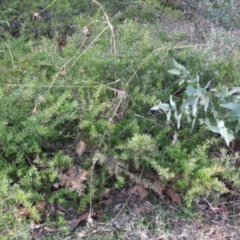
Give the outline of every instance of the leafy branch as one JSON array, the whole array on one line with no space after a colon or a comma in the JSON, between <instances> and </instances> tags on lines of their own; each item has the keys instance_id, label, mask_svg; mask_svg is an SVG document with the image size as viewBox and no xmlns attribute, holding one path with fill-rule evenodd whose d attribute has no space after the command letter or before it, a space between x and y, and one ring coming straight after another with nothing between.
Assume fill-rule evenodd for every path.
<instances>
[{"instance_id":1,"label":"leafy branch","mask_svg":"<svg viewBox=\"0 0 240 240\"><path fill-rule=\"evenodd\" d=\"M235 139L236 135L240 129L240 87L233 87L229 89L225 86L220 84L215 88L210 88L211 81L209 81L203 88L200 83L200 75L193 76L185 69L186 68L174 60L174 68L167 72L180 77L177 82L180 87L186 86L180 105L175 101L173 95L169 95L169 103L165 103L161 102L157 105L152 107L150 111L162 111L166 113L167 121L170 121L173 116L177 123L177 128L179 129L181 125L182 116L186 116L189 123L192 123L191 133L198 118L200 123L205 125L208 130L221 135L224 139L227 145L229 145L231 141ZM199 118L199 113L204 112L206 118Z\"/></svg>"}]
</instances>

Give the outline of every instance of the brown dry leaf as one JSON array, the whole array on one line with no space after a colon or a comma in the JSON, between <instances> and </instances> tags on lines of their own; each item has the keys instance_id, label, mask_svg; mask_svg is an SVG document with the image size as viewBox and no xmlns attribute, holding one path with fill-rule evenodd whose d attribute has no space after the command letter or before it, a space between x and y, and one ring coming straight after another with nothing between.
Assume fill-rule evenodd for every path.
<instances>
[{"instance_id":1,"label":"brown dry leaf","mask_svg":"<svg viewBox=\"0 0 240 240\"><path fill-rule=\"evenodd\" d=\"M119 212L120 212L124 205L121 203L117 204L112 208L112 209L114 213Z\"/></svg>"},{"instance_id":2,"label":"brown dry leaf","mask_svg":"<svg viewBox=\"0 0 240 240\"><path fill-rule=\"evenodd\" d=\"M178 139L178 135L175 131L175 133L172 138L172 142L170 143L175 144Z\"/></svg>"},{"instance_id":3,"label":"brown dry leaf","mask_svg":"<svg viewBox=\"0 0 240 240\"><path fill-rule=\"evenodd\" d=\"M235 152L240 152L240 139L232 141L231 145L232 149L234 149Z\"/></svg>"},{"instance_id":4,"label":"brown dry leaf","mask_svg":"<svg viewBox=\"0 0 240 240\"><path fill-rule=\"evenodd\" d=\"M30 230L37 230L41 229L46 225L42 224L36 224L32 222L29 227L30 227Z\"/></svg>"},{"instance_id":5,"label":"brown dry leaf","mask_svg":"<svg viewBox=\"0 0 240 240\"><path fill-rule=\"evenodd\" d=\"M162 193L165 187L162 183L161 179L156 175L156 173L150 170L147 170L143 172L144 180L142 180L142 184L143 184L145 188L153 190L156 193L161 197L162 197L163 193Z\"/></svg>"},{"instance_id":6,"label":"brown dry leaf","mask_svg":"<svg viewBox=\"0 0 240 240\"><path fill-rule=\"evenodd\" d=\"M84 231L82 232L77 233L77 236L79 239L84 238L87 236L87 233Z\"/></svg>"},{"instance_id":7,"label":"brown dry leaf","mask_svg":"<svg viewBox=\"0 0 240 240\"><path fill-rule=\"evenodd\" d=\"M57 189L60 187L60 183L56 182L58 183L54 183L53 186L56 190Z\"/></svg>"},{"instance_id":8,"label":"brown dry leaf","mask_svg":"<svg viewBox=\"0 0 240 240\"><path fill-rule=\"evenodd\" d=\"M89 221L89 215L90 217L92 219L90 215L89 214L89 212L85 212L87 213L82 214L79 218L69 221L66 223L66 227L69 229L72 229L76 227L81 223L83 222L87 222ZM94 212L92 216L95 216Z\"/></svg>"},{"instance_id":9,"label":"brown dry leaf","mask_svg":"<svg viewBox=\"0 0 240 240\"><path fill-rule=\"evenodd\" d=\"M37 110L36 106L35 106L32 111L32 114L37 115L38 114L38 110Z\"/></svg>"},{"instance_id":10,"label":"brown dry leaf","mask_svg":"<svg viewBox=\"0 0 240 240\"><path fill-rule=\"evenodd\" d=\"M223 203L221 203L221 211L223 219L227 219L228 217L228 211L226 205Z\"/></svg>"},{"instance_id":11,"label":"brown dry leaf","mask_svg":"<svg viewBox=\"0 0 240 240\"><path fill-rule=\"evenodd\" d=\"M149 214L151 212L149 208L145 206L141 206L141 207L134 209L134 213L138 214L136 215L143 214Z\"/></svg>"},{"instance_id":12,"label":"brown dry leaf","mask_svg":"<svg viewBox=\"0 0 240 240\"><path fill-rule=\"evenodd\" d=\"M47 206L47 202L45 201L38 201L37 203L36 201L35 208L36 208L38 212L42 212L46 210Z\"/></svg>"},{"instance_id":13,"label":"brown dry leaf","mask_svg":"<svg viewBox=\"0 0 240 240\"><path fill-rule=\"evenodd\" d=\"M56 228L51 228L47 226L44 226L43 230L49 232L57 232L60 230Z\"/></svg>"},{"instance_id":14,"label":"brown dry leaf","mask_svg":"<svg viewBox=\"0 0 240 240\"><path fill-rule=\"evenodd\" d=\"M23 207L19 207L16 211L15 209L15 213L22 216L27 217L28 217L32 214L31 213L27 208Z\"/></svg>"},{"instance_id":15,"label":"brown dry leaf","mask_svg":"<svg viewBox=\"0 0 240 240\"><path fill-rule=\"evenodd\" d=\"M199 209L203 211L207 209L208 207L208 205L206 204L198 204L198 207L201 208Z\"/></svg>"},{"instance_id":16,"label":"brown dry leaf","mask_svg":"<svg viewBox=\"0 0 240 240\"><path fill-rule=\"evenodd\" d=\"M107 198L109 199L103 200L99 203L102 205L103 205L107 206L112 205L113 201L113 199L111 198Z\"/></svg>"},{"instance_id":17,"label":"brown dry leaf","mask_svg":"<svg viewBox=\"0 0 240 240\"><path fill-rule=\"evenodd\" d=\"M103 198L106 198L107 199L111 197L112 192L112 188L106 188L103 193Z\"/></svg>"},{"instance_id":18,"label":"brown dry leaf","mask_svg":"<svg viewBox=\"0 0 240 240\"><path fill-rule=\"evenodd\" d=\"M67 76L67 71L64 69L63 69L58 73L58 77L59 77L63 78L66 74Z\"/></svg>"},{"instance_id":19,"label":"brown dry leaf","mask_svg":"<svg viewBox=\"0 0 240 240\"><path fill-rule=\"evenodd\" d=\"M86 149L86 144L82 141L81 141L77 144L76 153L80 156L82 156L84 153Z\"/></svg>"},{"instance_id":20,"label":"brown dry leaf","mask_svg":"<svg viewBox=\"0 0 240 240\"><path fill-rule=\"evenodd\" d=\"M87 186L84 184L83 183L91 172L91 168L87 170L83 170L75 166L64 173L60 173L58 177L59 177L61 187L62 186L66 186L69 190L76 191L80 197Z\"/></svg>"},{"instance_id":21,"label":"brown dry leaf","mask_svg":"<svg viewBox=\"0 0 240 240\"><path fill-rule=\"evenodd\" d=\"M33 18L35 18L39 21L43 19L42 18L40 14L40 13L35 12L31 13L33 14Z\"/></svg>"},{"instance_id":22,"label":"brown dry leaf","mask_svg":"<svg viewBox=\"0 0 240 240\"><path fill-rule=\"evenodd\" d=\"M89 213L88 216L87 221L88 225L93 226L93 219L91 215Z\"/></svg>"},{"instance_id":23,"label":"brown dry leaf","mask_svg":"<svg viewBox=\"0 0 240 240\"><path fill-rule=\"evenodd\" d=\"M234 196L238 196L239 198L240 194L240 193L234 190L229 190L228 192Z\"/></svg>"},{"instance_id":24,"label":"brown dry leaf","mask_svg":"<svg viewBox=\"0 0 240 240\"><path fill-rule=\"evenodd\" d=\"M150 189L151 189L160 196L164 195L162 193L165 187L165 186L158 181L157 181L155 182L151 185L150 184Z\"/></svg>"},{"instance_id":25,"label":"brown dry leaf","mask_svg":"<svg viewBox=\"0 0 240 240\"><path fill-rule=\"evenodd\" d=\"M131 193L138 197L141 201L142 200L148 196L148 192L143 185L139 184L135 185L131 190Z\"/></svg>"},{"instance_id":26,"label":"brown dry leaf","mask_svg":"<svg viewBox=\"0 0 240 240\"><path fill-rule=\"evenodd\" d=\"M89 33L89 29L86 25L85 27L83 27L82 31L85 36L87 36Z\"/></svg>"},{"instance_id":27,"label":"brown dry leaf","mask_svg":"<svg viewBox=\"0 0 240 240\"><path fill-rule=\"evenodd\" d=\"M43 165L42 161L38 153L33 161L34 164L38 167L42 167Z\"/></svg>"},{"instance_id":28,"label":"brown dry leaf","mask_svg":"<svg viewBox=\"0 0 240 240\"><path fill-rule=\"evenodd\" d=\"M240 168L240 159L236 159L235 162L235 166L236 168Z\"/></svg>"},{"instance_id":29,"label":"brown dry leaf","mask_svg":"<svg viewBox=\"0 0 240 240\"><path fill-rule=\"evenodd\" d=\"M164 190L167 196L168 195L171 199L172 201L176 203L181 204L181 199L179 195L174 191L170 188L165 188L165 190Z\"/></svg>"}]
</instances>

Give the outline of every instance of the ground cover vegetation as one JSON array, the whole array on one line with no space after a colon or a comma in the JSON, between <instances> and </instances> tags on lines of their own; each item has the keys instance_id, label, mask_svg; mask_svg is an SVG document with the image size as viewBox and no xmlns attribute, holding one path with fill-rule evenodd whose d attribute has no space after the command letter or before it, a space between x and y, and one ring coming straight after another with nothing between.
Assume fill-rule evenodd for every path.
<instances>
[{"instance_id":1,"label":"ground cover vegetation","mask_svg":"<svg viewBox=\"0 0 240 240\"><path fill-rule=\"evenodd\" d=\"M0 78L0 177L1 181L0 196L0 239L222 239L239 239L239 191L240 183L239 136L239 85L239 3L235 1L160 1L156 0L118 1L97 0L87 1L67 0L39 1L2 1L0 12L0 67L1 71Z\"/></svg>"}]
</instances>

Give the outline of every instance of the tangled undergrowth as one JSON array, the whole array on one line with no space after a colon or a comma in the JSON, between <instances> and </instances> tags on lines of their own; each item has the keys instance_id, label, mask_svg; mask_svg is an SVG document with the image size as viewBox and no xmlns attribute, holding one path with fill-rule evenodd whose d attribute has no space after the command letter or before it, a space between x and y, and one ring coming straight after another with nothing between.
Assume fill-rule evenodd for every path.
<instances>
[{"instance_id":1,"label":"tangled undergrowth","mask_svg":"<svg viewBox=\"0 0 240 240\"><path fill-rule=\"evenodd\" d=\"M147 228L149 232L146 236L139 233L130 239L152 239L161 233L155 228L159 222L164 221L169 225L164 227L163 239L170 239L179 232L165 234L173 228L163 213L166 207L156 207L159 201L175 208L180 217L179 224L186 224L182 219L191 219L197 214L213 215L208 219L230 221L238 218L240 210L236 203L239 198L239 145L237 137L228 147L218 134L210 132L203 126L197 125L190 135L191 127L187 118L182 118L181 129L177 130L177 121L166 121L165 112L149 110L160 101L165 102L173 95L176 102L180 102L185 90L177 85L178 76L169 74L168 70L173 69L173 59L187 68L192 75L199 74L202 85L206 85L210 80L215 89L224 84L230 88L239 84L238 37L236 31L232 30L232 39L230 44L226 31L213 22L211 31L205 27L208 10L205 15L197 15L196 21L202 20L200 25L190 19L196 6L186 5L188 1L180 1L178 6L155 0L129 2L125 1L93 1L86 2L58 0L50 2L4 1L0 17L1 38L0 115L0 156L1 202L0 233L1 239L29 239L30 237L51 238L53 234L60 239L64 238L85 221L92 230L82 229L77 237L89 237L96 227L94 220L105 221L109 215L109 224L94 233L110 231L116 239L121 239L112 228L118 224L120 233L124 225L117 221L118 217L122 218L128 208L135 209L134 217L139 219L139 229L148 219L150 223ZM146 213L154 213L151 219L139 217Z\"/></svg>"}]
</instances>

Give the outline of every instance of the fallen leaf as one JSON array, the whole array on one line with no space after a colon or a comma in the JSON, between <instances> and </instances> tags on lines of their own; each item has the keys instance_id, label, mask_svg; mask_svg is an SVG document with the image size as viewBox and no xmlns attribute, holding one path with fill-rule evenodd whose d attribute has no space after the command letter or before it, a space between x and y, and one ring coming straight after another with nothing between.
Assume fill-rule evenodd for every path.
<instances>
[{"instance_id":1,"label":"fallen leaf","mask_svg":"<svg viewBox=\"0 0 240 240\"><path fill-rule=\"evenodd\" d=\"M174 136L173 134L172 142L170 143L175 144L178 139L178 134L175 132Z\"/></svg>"},{"instance_id":2,"label":"fallen leaf","mask_svg":"<svg viewBox=\"0 0 240 240\"><path fill-rule=\"evenodd\" d=\"M79 232L78 234L77 232L77 237L81 239L82 238L86 237L87 235L87 233L85 232Z\"/></svg>"},{"instance_id":3,"label":"fallen leaf","mask_svg":"<svg viewBox=\"0 0 240 240\"><path fill-rule=\"evenodd\" d=\"M88 216L87 221L88 225L93 226L93 219L91 215L89 213Z\"/></svg>"},{"instance_id":4,"label":"fallen leaf","mask_svg":"<svg viewBox=\"0 0 240 240\"><path fill-rule=\"evenodd\" d=\"M37 111L36 105L32 111L32 114L37 115L38 113L38 109Z\"/></svg>"},{"instance_id":5,"label":"fallen leaf","mask_svg":"<svg viewBox=\"0 0 240 240\"><path fill-rule=\"evenodd\" d=\"M113 212L119 212L123 206L123 204L121 203L117 204L113 207Z\"/></svg>"},{"instance_id":6,"label":"fallen leaf","mask_svg":"<svg viewBox=\"0 0 240 240\"><path fill-rule=\"evenodd\" d=\"M181 199L179 195L174 191L170 188L165 188L165 191L164 189L165 194L169 196L173 202L180 204L181 204Z\"/></svg>"},{"instance_id":7,"label":"fallen leaf","mask_svg":"<svg viewBox=\"0 0 240 240\"><path fill-rule=\"evenodd\" d=\"M84 222L88 222L89 217L89 213L87 212L83 214L78 218L73 220L71 220L66 223L66 227L69 229L72 229L76 227L81 223Z\"/></svg>"},{"instance_id":8,"label":"fallen leaf","mask_svg":"<svg viewBox=\"0 0 240 240\"><path fill-rule=\"evenodd\" d=\"M140 237L141 240L145 240L149 239L148 235L143 231L140 231L140 235L139 233Z\"/></svg>"},{"instance_id":9,"label":"fallen leaf","mask_svg":"<svg viewBox=\"0 0 240 240\"><path fill-rule=\"evenodd\" d=\"M66 46L67 42L66 40L60 40L57 42L58 46L59 51L60 50L64 47Z\"/></svg>"},{"instance_id":10,"label":"fallen leaf","mask_svg":"<svg viewBox=\"0 0 240 240\"><path fill-rule=\"evenodd\" d=\"M235 162L235 166L236 168L240 168L240 159L236 159Z\"/></svg>"},{"instance_id":11,"label":"fallen leaf","mask_svg":"<svg viewBox=\"0 0 240 240\"><path fill-rule=\"evenodd\" d=\"M221 211L223 219L227 219L228 217L228 211L226 205L223 203L221 203Z\"/></svg>"},{"instance_id":12,"label":"fallen leaf","mask_svg":"<svg viewBox=\"0 0 240 240\"><path fill-rule=\"evenodd\" d=\"M160 196L164 195L162 193L165 187L165 186L158 181L156 181L151 185L148 187L151 189Z\"/></svg>"},{"instance_id":13,"label":"fallen leaf","mask_svg":"<svg viewBox=\"0 0 240 240\"><path fill-rule=\"evenodd\" d=\"M85 36L86 34L86 37L89 33L89 29L86 25L85 27L83 27L82 31Z\"/></svg>"},{"instance_id":14,"label":"fallen leaf","mask_svg":"<svg viewBox=\"0 0 240 240\"><path fill-rule=\"evenodd\" d=\"M142 207L139 207L135 209L134 208L134 213L138 214L136 215L143 214L149 214L151 212L150 209L145 206L140 206Z\"/></svg>"},{"instance_id":15,"label":"fallen leaf","mask_svg":"<svg viewBox=\"0 0 240 240\"><path fill-rule=\"evenodd\" d=\"M91 168L87 170L82 170L82 169L75 166L73 167L64 173L60 173L58 177L60 181L60 185L63 186L67 187L69 190L77 192L80 197L84 191L86 187L85 183L84 185L83 183L91 172Z\"/></svg>"},{"instance_id":16,"label":"fallen leaf","mask_svg":"<svg viewBox=\"0 0 240 240\"><path fill-rule=\"evenodd\" d=\"M36 201L35 208L36 208L38 212L42 212L46 210L47 206L47 202L45 201L38 201L37 203Z\"/></svg>"},{"instance_id":17,"label":"fallen leaf","mask_svg":"<svg viewBox=\"0 0 240 240\"><path fill-rule=\"evenodd\" d=\"M30 225L30 229L33 230L41 229L46 225L42 224L39 224L31 223Z\"/></svg>"},{"instance_id":18,"label":"fallen leaf","mask_svg":"<svg viewBox=\"0 0 240 240\"><path fill-rule=\"evenodd\" d=\"M101 226L96 229L92 230L92 233L105 232L111 232L112 230L110 227L109 229L103 226Z\"/></svg>"},{"instance_id":19,"label":"fallen leaf","mask_svg":"<svg viewBox=\"0 0 240 240\"><path fill-rule=\"evenodd\" d=\"M41 18L40 13L34 12L35 13L31 13L33 14L33 18L35 18L39 21L42 20L42 16Z\"/></svg>"},{"instance_id":20,"label":"fallen leaf","mask_svg":"<svg viewBox=\"0 0 240 240\"><path fill-rule=\"evenodd\" d=\"M68 72L64 69L63 69L58 73L58 77L59 77L63 78L67 73Z\"/></svg>"},{"instance_id":21,"label":"fallen leaf","mask_svg":"<svg viewBox=\"0 0 240 240\"><path fill-rule=\"evenodd\" d=\"M82 156L84 153L86 149L86 144L82 141L81 141L77 144L76 153L80 156Z\"/></svg>"},{"instance_id":22,"label":"fallen leaf","mask_svg":"<svg viewBox=\"0 0 240 240\"><path fill-rule=\"evenodd\" d=\"M102 205L103 205L107 206L112 205L113 201L113 199L112 198L108 198L110 199L103 200L99 203Z\"/></svg>"},{"instance_id":23,"label":"fallen leaf","mask_svg":"<svg viewBox=\"0 0 240 240\"><path fill-rule=\"evenodd\" d=\"M143 185L139 184L135 185L131 190L131 193L138 197L141 201L142 200L148 196L148 192Z\"/></svg>"},{"instance_id":24,"label":"fallen leaf","mask_svg":"<svg viewBox=\"0 0 240 240\"><path fill-rule=\"evenodd\" d=\"M199 209L203 211L207 209L208 207L208 205L206 204L198 204L198 207L201 208Z\"/></svg>"},{"instance_id":25,"label":"fallen leaf","mask_svg":"<svg viewBox=\"0 0 240 240\"><path fill-rule=\"evenodd\" d=\"M27 217L28 217L32 214L31 213L27 208L23 207L19 207L16 211L15 209L15 213L22 216Z\"/></svg>"},{"instance_id":26,"label":"fallen leaf","mask_svg":"<svg viewBox=\"0 0 240 240\"><path fill-rule=\"evenodd\" d=\"M47 226L44 226L43 229L44 231L51 232L57 232L60 230L56 228L51 228Z\"/></svg>"},{"instance_id":27,"label":"fallen leaf","mask_svg":"<svg viewBox=\"0 0 240 240\"><path fill-rule=\"evenodd\" d=\"M240 194L240 193L234 190L229 190L229 193L233 195L234 196L238 196L239 198Z\"/></svg>"},{"instance_id":28,"label":"fallen leaf","mask_svg":"<svg viewBox=\"0 0 240 240\"><path fill-rule=\"evenodd\" d=\"M103 198L109 199L111 197L112 189L110 188L106 188L103 193Z\"/></svg>"},{"instance_id":29,"label":"fallen leaf","mask_svg":"<svg viewBox=\"0 0 240 240\"><path fill-rule=\"evenodd\" d=\"M60 187L60 183L56 182L58 183L54 183L53 186L56 190L57 189Z\"/></svg>"}]
</instances>

